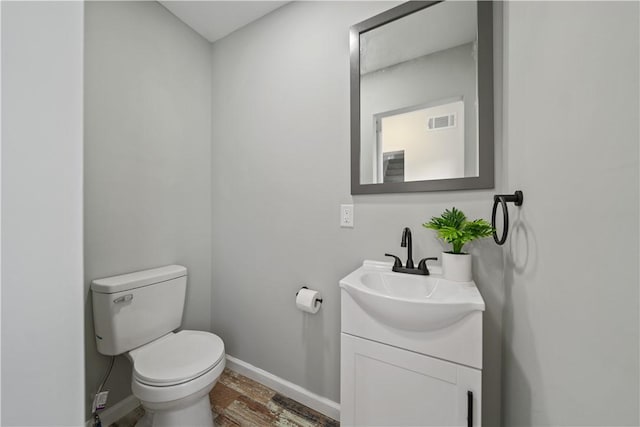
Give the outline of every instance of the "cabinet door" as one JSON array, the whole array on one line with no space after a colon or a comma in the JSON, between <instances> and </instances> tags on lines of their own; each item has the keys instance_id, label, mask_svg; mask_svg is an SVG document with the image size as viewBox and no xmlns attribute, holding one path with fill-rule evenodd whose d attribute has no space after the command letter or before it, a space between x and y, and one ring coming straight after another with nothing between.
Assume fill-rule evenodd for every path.
<instances>
[{"instance_id":1,"label":"cabinet door","mask_svg":"<svg viewBox=\"0 0 640 427\"><path fill-rule=\"evenodd\" d=\"M480 426L481 406L481 371L398 348L359 338L343 333L341 337L341 426ZM472 423L468 422L471 414Z\"/></svg>"}]
</instances>

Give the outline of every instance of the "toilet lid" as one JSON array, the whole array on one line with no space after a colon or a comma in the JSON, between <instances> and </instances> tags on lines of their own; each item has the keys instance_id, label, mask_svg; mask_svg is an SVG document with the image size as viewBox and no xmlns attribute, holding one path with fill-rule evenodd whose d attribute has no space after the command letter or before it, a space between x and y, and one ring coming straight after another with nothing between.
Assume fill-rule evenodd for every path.
<instances>
[{"instance_id":1,"label":"toilet lid","mask_svg":"<svg viewBox=\"0 0 640 427\"><path fill-rule=\"evenodd\" d=\"M137 380L148 385L167 386L186 382L207 372L220 362L224 356L224 342L217 336L208 332L198 331L188 331L184 330L148 344L141 348L135 350L135 354L133 358L134 376Z\"/></svg>"}]
</instances>

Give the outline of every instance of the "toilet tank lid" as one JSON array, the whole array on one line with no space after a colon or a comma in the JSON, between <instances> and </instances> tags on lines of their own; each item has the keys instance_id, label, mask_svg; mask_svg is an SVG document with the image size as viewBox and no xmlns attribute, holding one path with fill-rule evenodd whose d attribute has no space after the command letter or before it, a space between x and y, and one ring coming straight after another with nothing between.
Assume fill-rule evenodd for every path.
<instances>
[{"instance_id":1,"label":"toilet tank lid","mask_svg":"<svg viewBox=\"0 0 640 427\"><path fill-rule=\"evenodd\" d=\"M163 267L140 271L101 279L97 279L92 282L91 288L93 292L109 294L125 291L177 278L182 277L187 275L187 269L179 265L172 265Z\"/></svg>"}]
</instances>

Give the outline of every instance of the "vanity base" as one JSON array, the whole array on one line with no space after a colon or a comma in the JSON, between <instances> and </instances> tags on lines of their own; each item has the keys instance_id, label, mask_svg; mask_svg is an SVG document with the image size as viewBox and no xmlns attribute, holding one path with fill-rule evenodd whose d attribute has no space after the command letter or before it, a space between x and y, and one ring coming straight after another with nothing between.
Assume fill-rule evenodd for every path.
<instances>
[{"instance_id":1,"label":"vanity base","mask_svg":"<svg viewBox=\"0 0 640 427\"><path fill-rule=\"evenodd\" d=\"M341 340L341 426L480 426L481 414L481 371L417 353L342 333ZM470 416L473 423L467 423Z\"/></svg>"}]
</instances>

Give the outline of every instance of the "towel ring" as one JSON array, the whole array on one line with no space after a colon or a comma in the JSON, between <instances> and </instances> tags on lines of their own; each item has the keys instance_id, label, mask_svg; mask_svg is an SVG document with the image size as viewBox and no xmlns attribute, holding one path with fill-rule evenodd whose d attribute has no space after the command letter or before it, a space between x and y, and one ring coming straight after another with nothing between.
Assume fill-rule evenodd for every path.
<instances>
[{"instance_id":1,"label":"towel ring","mask_svg":"<svg viewBox=\"0 0 640 427\"><path fill-rule=\"evenodd\" d=\"M506 241L508 233L509 223L509 217L508 213L507 202L513 202L517 206L521 206L523 203L523 192L518 190L513 194L494 195L494 200L491 223L494 229L493 236L495 242L499 245L503 245ZM503 229L502 236L498 239L496 228L496 216L498 205L499 204L501 205L503 214Z\"/></svg>"}]
</instances>

